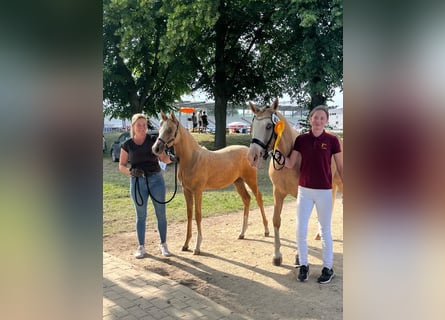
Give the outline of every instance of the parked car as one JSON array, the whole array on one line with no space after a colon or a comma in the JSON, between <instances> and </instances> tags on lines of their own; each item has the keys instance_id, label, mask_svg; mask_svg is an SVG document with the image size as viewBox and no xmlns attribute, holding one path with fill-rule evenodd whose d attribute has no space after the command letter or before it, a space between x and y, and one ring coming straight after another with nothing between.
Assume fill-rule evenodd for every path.
<instances>
[{"instance_id":1,"label":"parked car","mask_svg":"<svg viewBox=\"0 0 445 320\"><path fill-rule=\"evenodd\" d=\"M116 141L114 141L110 147L110 152L111 158L113 162L117 162L119 161L121 145L127 140L130 138L130 132L128 131L121 134ZM147 133L153 136L157 137L159 133L158 130L153 127L152 129L147 130Z\"/></svg>"},{"instance_id":2,"label":"parked car","mask_svg":"<svg viewBox=\"0 0 445 320\"><path fill-rule=\"evenodd\" d=\"M130 132L127 131L119 135L118 139L111 144L110 148L110 152L111 158L113 162L118 162L119 160L121 146L124 142L130 138Z\"/></svg>"}]
</instances>

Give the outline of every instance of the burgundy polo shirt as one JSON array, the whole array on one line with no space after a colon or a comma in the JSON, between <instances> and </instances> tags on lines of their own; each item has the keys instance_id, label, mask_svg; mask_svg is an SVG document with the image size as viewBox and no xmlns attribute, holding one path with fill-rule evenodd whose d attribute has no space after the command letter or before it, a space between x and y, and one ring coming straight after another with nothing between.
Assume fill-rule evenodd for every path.
<instances>
[{"instance_id":1,"label":"burgundy polo shirt","mask_svg":"<svg viewBox=\"0 0 445 320\"><path fill-rule=\"evenodd\" d=\"M341 149L339 141L337 137L324 131L320 136L316 137L311 132L297 136L293 149L301 153L301 165L300 170L299 185L305 187L315 189L332 189L332 183L331 160L333 154L341 152Z\"/></svg>"}]
</instances>

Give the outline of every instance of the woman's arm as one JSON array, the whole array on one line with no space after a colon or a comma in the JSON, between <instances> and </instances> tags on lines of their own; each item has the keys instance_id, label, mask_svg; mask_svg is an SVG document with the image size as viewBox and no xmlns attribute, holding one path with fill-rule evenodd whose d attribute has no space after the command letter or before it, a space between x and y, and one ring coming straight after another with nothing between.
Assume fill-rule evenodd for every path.
<instances>
[{"instance_id":1,"label":"woman's arm","mask_svg":"<svg viewBox=\"0 0 445 320\"><path fill-rule=\"evenodd\" d=\"M119 165L119 171L126 174L130 174L130 168L127 168L128 158L128 154L125 150L121 148L120 152Z\"/></svg>"},{"instance_id":2,"label":"woman's arm","mask_svg":"<svg viewBox=\"0 0 445 320\"><path fill-rule=\"evenodd\" d=\"M285 157L285 167L289 168L293 168L297 163L300 163L301 156L300 152L297 151L293 149L289 157Z\"/></svg>"}]
</instances>

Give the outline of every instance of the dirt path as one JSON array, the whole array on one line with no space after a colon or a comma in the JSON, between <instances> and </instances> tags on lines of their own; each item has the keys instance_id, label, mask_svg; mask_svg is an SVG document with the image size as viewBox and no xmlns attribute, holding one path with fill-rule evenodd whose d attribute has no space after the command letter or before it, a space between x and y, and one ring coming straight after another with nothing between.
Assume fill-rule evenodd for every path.
<instances>
[{"instance_id":1,"label":"dirt path","mask_svg":"<svg viewBox=\"0 0 445 320\"><path fill-rule=\"evenodd\" d=\"M295 246L295 199L286 202L282 212L281 237L281 251L283 255L283 264L278 267L272 265L273 243L272 207L265 208L272 236L265 238L259 209L251 210L247 232L244 240L237 239L242 223L242 211L217 217L203 219L203 240L200 257L193 255L192 251L186 252L181 251L185 238L186 222L168 225L168 244L173 256L166 258L161 256L155 248L159 240L153 218L153 213L149 212L150 220L148 224L146 248L149 254L147 258L139 260L133 258L133 253L137 245L135 232L125 233L104 239L104 251L128 261L139 267L162 275L183 284L238 313L250 316L256 319L325 319L334 320L343 318L343 208L341 198L336 200L333 216L332 230L334 242L334 269L337 275L330 284L321 285L316 282L321 270L321 242L313 239L317 231L316 215L313 211L309 225L309 260L311 267L309 281L302 283L296 280L298 270L294 265L296 251ZM196 227L193 221L193 236L190 247L194 247L196 236Z\"/></svg>"}]
</instances>

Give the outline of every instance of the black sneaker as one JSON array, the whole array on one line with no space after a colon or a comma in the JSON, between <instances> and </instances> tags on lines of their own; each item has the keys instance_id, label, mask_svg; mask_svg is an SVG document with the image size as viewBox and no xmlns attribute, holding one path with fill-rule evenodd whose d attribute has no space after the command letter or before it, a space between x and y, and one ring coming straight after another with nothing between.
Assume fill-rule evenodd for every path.
<instances>
[{"instance_id":1,"label":"black sneaker","mask_svg":"<svg viewBox=\"0 0 445 320\"><path fill-rule=\"evenodd\" d=\"M329 269L326 267L325 266L322 270L322 274L320 276L317 280L318 283L323 284L329 283L335 276L335 274L332 268L330 269Z\"/></svg>"},{"instance_id":2,"label":"black sneaker","mask_svg":"<svg viewBox=\"0 0 445 320\"><path fill-rule=\"evenodd\" d=\"M300 268L298 278L299 281L303 282L308 280L309 272L309 266L301 265Z\"/></svg>"}]
</instances>

